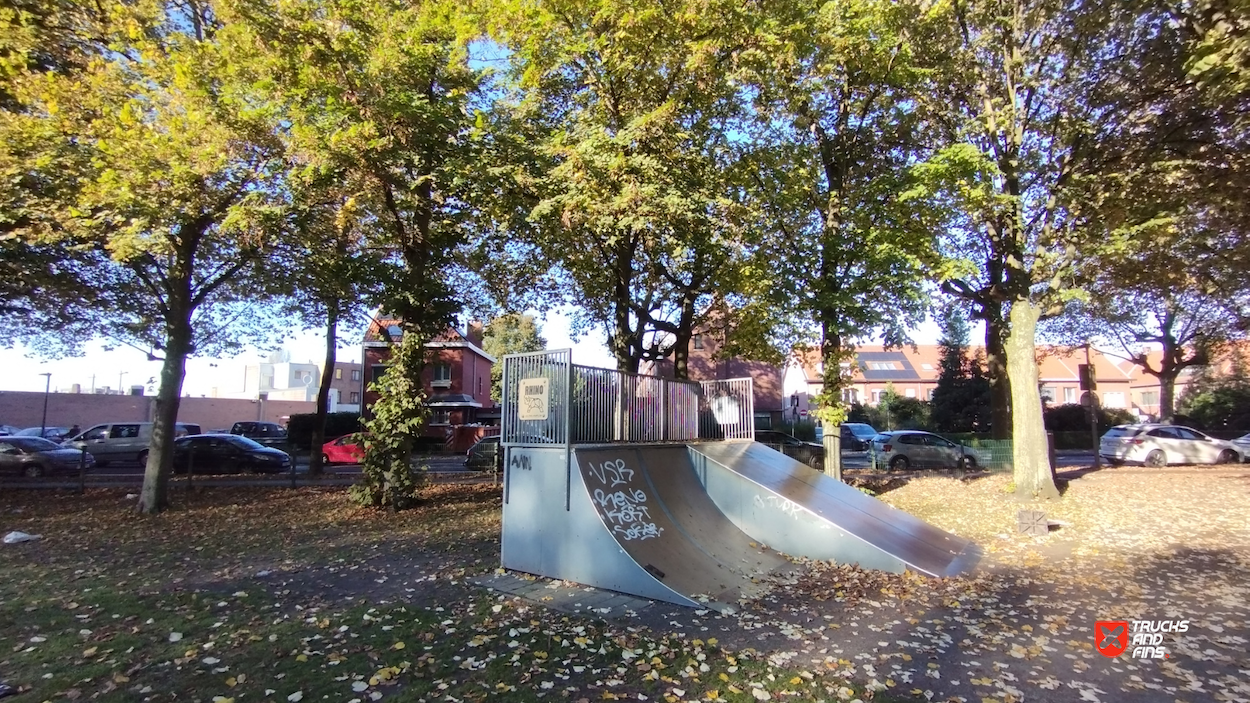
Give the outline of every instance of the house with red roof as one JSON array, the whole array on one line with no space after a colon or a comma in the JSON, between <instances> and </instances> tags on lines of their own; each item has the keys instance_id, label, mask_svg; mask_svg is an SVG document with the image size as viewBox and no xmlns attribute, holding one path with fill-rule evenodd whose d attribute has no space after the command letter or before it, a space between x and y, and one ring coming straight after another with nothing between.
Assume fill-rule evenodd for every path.
<instances>
[{"instance_id":1,"label":"house with red roof","mask_svg":"<svg viewBox=\"0 0 1250 703\"><path fill-rule=\"evenodd\" d=\"M427 363L422 373L423 386L428 396L427 405L433 412L425 433L431 437L451 437L453 427L479 424L479 414L495 408L491 397L491 367L497 360L482 349L483 326L473 321L463 330L449 328L425 345L427 352ZM402 337L400 321L392 318L380 317L373 320L366 331L362 344L362 364L365 372L362 393L365 414L369 413L369 407L378 400L378 394L368 389L370 384L386 373L393 343L398 343Z\"/></svg>"}]
</instances>

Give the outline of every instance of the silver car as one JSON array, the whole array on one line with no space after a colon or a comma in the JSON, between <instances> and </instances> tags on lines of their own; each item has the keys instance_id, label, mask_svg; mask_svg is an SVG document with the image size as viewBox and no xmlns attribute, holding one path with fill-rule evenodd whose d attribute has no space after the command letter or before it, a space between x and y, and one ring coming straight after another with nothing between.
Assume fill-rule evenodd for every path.
<instances>
[{"instance_id":1,"label":"silver car","mask_svg":"<svg viewBox=\"0 0 1250 703\"><path fill-rule=\"evenodd\" d=\"M1214 464L1237 463L1242 462L1244 452L1235 443L1214 438L1191 428L1174 425L1150 424L1135 424L1112 427L1100 440L1099 455L1110 464L1134 463L1152 467L1162 467L1171 464Z\"/></svg>"},{"instance_id":2,"label":"silver car","mask_svg":"<svg viewBox=\"0 0 1250 703\"><path fill-rule=\"evenodd\" d=\"M952 442L938 435L921 431L904 430L881 433L872 438L870 451L876 466L899 470L914 468L956 468L974 471L982 462L978 452L973 448Z\"/></svg>"}]
</instances>

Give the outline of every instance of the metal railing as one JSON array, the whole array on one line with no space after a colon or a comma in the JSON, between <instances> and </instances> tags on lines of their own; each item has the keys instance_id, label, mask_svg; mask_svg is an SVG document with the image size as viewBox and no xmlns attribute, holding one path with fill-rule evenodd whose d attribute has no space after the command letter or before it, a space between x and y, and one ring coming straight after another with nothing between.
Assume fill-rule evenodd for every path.
<instances>
[{"instance_id":1,"label":"metal railing","mask_svg":"<svg viewBox=\"0 0 1250 703\"><path fill-rule=\"evenodd\" d=\"M571 364L571 349L505 356L504 361L504 405L501 440L505 444L544 445L600 444L622 442L677 442L701 439L753 439L753 391L751 378L700 382L680 381Z\"/></svg>"}]
</instances>

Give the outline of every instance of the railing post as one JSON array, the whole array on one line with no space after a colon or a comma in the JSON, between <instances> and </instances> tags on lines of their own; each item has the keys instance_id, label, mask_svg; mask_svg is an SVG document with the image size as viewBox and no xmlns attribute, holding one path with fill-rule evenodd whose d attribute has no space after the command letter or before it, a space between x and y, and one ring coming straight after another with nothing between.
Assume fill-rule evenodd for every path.
<instances>
[{"instance_id":1,"label":"railing post","mask_svg":"<svg viewBox=\"0 0 1250 703\"><path fill-rule=\"evenodd\" d=\"M669 393L668 380L661 378L660 383L661 418L660 437L661 441L667 441L670 439L669 430L670 425L669 414L670 405L669 400Z\"/></svg>"}]
</instances>

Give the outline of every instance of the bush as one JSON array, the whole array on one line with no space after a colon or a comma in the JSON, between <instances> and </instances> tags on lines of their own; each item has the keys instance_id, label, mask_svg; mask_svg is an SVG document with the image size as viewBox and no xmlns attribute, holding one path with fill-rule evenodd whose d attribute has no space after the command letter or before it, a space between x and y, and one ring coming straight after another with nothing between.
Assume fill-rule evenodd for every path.
<instances>
[{"instance_id":1,"label":"bush","mask_svg":"<svg viewBox=\"0 0 1250 703\"><path fill-rule=\"evenodd\" d=\"M816 442L816 426L814 421L801 419L792 423L788 422L784 422L779 425L778 430L792 435L798 439L811 442Z\"/></svg>"},{"instance_id":2,"label":"bush","mask_svg":"<svg viewBox=\"0 0 1250 703\"><path fill-rule=\"evenodd\" d=\"M316 413L291 415L288 425L288 441L297 449L311 450L311 442L317 417ZM325 437L326 441L361 430L360 413L356 412L339 412L326 414Z\"/></svg>"},{"instance_id":3,"label":"bush","mask_svg":"<svg viewBox=\"0 0 1250 703\"><path fill-rule=\"evenodd\" d=\"M1089 423L1085 407L1079 404L1065 404L1046 408L1044 412L1044 423L1046 431L1055 432L1089 432ZM1118 409L1099 408L1099 416L1098 420L1099 434L1116 425L1136 422L1137 418L1126 410Z\"/></svg>"},{"instance_id":4,"label":"bush","mask_svg":"<svg viewBox=\"0 0 1250 703\"><path fill-rule=\"evenodd\" d=\"M1221 383L1192 394L1187 394L1183 402L1183 413L1192 419L1194 424L1205 430L1242 432L1250 430L1250 384L1235 381Z\"/></svg>"}]
</instances>

